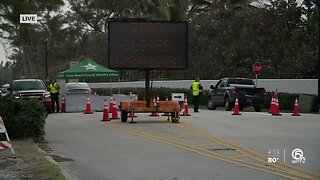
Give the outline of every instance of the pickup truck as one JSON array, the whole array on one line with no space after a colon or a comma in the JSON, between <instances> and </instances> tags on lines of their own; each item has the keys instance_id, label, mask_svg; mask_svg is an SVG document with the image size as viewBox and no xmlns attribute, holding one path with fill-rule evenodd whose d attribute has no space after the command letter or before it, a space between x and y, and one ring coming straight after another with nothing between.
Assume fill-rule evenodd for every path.
<instances>
[{"instance_id":1,"label":"pickup truck","mask_svg":"<svg viewBox=\"0 0 320 180\"><path fill-rule=\"evenodd\" d=\"M49 91L48 93L47 88L45 84L42 80L38 79L18 79L20 80L15 80L9 85L8 90L9 94L13 95L14 98L19 99L29 99L33 98L37 99L42 102L48 113L51 113L52 111L51 97Z\"/></svg>"},{"instance_id":2,"label":"pickup truck","mask_svg":"<svg viewBox=\"0 0 320 180\"><path fill-rule=\"evenodd\" d=\"M235 103L236 95L238 96L239 108L241 110L246 107L253 106L256 112L261 112L262 107L265 103L266 92L264 88L257 88L254 83L252 79L242 78L233 78L224 78L219 80L215 86L211 85L208 95L207 108L210 110L214 110L218 106L224 106L227 111L229 111L233 108Z\"/></svg>"}]
</instances>

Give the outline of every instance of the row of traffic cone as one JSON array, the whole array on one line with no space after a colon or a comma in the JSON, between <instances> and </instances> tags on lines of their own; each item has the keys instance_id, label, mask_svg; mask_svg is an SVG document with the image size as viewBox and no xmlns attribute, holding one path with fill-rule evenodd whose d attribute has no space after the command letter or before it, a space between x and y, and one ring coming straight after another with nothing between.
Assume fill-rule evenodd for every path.
<instances>
[{"instance_id":1,"label":"row of traffic cone","mask_svg":"<svg viewBox=\"0 0 320 180\"><path fill-rule=\"evenodd\" d=\"M269 113L271 113L273 115L277 116L281 116L280 109L279 100L278 102L278 97L276 96L272 96L270 108ZM300 116L299 110L298 99L296 96L295 101L294 109L292 115L293 116Z\"/></svg>"},{"instance_id":2,"label":"row of traffic cone","mask_svg":"<svg viewBox=\"0 0 320 180\"><path fill-rule=\"evenodd\" d=\"M280 112L280 107L279 103L278 98L277 96L273 95L271 101L270 110L269 108L269 113L270 113L274 116L281 116L282 114ZM234 108L234 113L233 111L232 115L241 115L239 109L238 96L236 95L235 105ZM296 96L294 109L292 115L293 116L300 116L299 110L298 99Z\"/></svg>"},{"instance_id":3,"label":"row of traffic cone","mask_svg":"<svg viewBox=\"0 0 320 180\"><path fill-rule=\"evenodd\" d=\"M111 97L110 99L110 103L109 110L108 109L107 100L105 99L104 107L103 116L102 120L100 121L109 121L113 119L120 119L118 115L117 107L116 106L116 102L115 98ZM109 118L109 112L112 113L111 118Z\"/></svg>"}]
</instances>

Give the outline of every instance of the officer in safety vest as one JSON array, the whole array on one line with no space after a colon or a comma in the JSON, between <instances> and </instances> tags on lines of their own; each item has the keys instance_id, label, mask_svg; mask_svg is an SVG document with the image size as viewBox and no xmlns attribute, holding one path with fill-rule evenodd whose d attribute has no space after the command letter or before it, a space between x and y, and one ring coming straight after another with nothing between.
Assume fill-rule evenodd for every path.
<instances>
[{"instance_id":1,"label":"officer in safety vest","mask_svg":"<svg viewBox=\"0 0 320 180\"><path fill-rule=\"evenodd\" d=\"M198 78L196 78L195 83L194 81L190 88L192 91L193 96L194 100L194 112L199 112L199 98L203 88L201 84L200 83L200 79Z\"/></svg>"},{"instance_id":2,"label":"officer in safety vest","mask_svg":"<svg viewBox=\"0 0 320 180\"><path fill-rule=\"evenodd\" d=\"M51 79L49 86L49 91L51 96L52 106L52 112L54 112L54 108L56 103L56 112L59 112L60 111L59 100L59 93L60 87L58 83L57 84L56 80L52 81Z\"/></svg>"}]
</instances>

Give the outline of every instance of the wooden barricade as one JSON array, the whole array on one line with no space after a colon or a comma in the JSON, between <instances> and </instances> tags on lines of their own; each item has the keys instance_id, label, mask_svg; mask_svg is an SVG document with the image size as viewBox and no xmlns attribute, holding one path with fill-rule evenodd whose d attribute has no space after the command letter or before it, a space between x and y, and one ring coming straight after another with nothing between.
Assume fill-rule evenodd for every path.
<instances>
[{"instance_id":1,"label":"wooden barricade","mask_svg":"<svg viewBox=\"0 0 320 180\"><path fill-rule=\"evenodd\" d=\"M0 141L0 150L5 150L3 149L10 148L13 155L14 154L15 154L12 146L8 135L3 121L1 115L0 118L0 134L5 134L6 138L6 141Z\"/></svg>"}]
</instances>

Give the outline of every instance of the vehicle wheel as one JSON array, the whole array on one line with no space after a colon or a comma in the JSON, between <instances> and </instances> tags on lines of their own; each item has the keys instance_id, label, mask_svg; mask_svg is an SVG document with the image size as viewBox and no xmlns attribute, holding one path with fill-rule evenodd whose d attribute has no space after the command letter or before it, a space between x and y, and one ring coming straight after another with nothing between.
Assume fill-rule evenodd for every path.
<instances>
[{"instance_id":1,"label":"vehicle wheel","mask_svg":"<svg viewBox=\"0 0 320 180\"><path fill-rule=\"evenodd\" d=\"M261 112L262 107L258 106L254 106L255 112Z\"/></svg>"},{"instance_id":2,"label":"vehicle wheel","mask_svg":"<svg viewBox=\"0 0 320 180\"><path fill-rule=\"evenodd\" d=\"M228 96L226 96L225 99L225 108L227 111L231 111L232 107L231 103Z\"/></svg>"},{"instance_id":3,"label":"vehicle wheel","mask_svg":"<svg viewBox=\"0 0 320 180\"><path fill-rule=\"evenodd\" d=\"M216 108L216 107L213 103L212 99L209 97L207 103L207 108L210 110L215 110Z\"/></svg>"},{"instance_id":4,"label":"vehicle wheel","mask_svg":"<svg viewBox=\"0 0 320 180\"><path fill-rule=\"evenodd\" d=\"M128 117L128 113L127 112L123 110L122 112L121 110L121 122L123 122L123 123L127 122Z\"/></svg>"}]
</instances>

